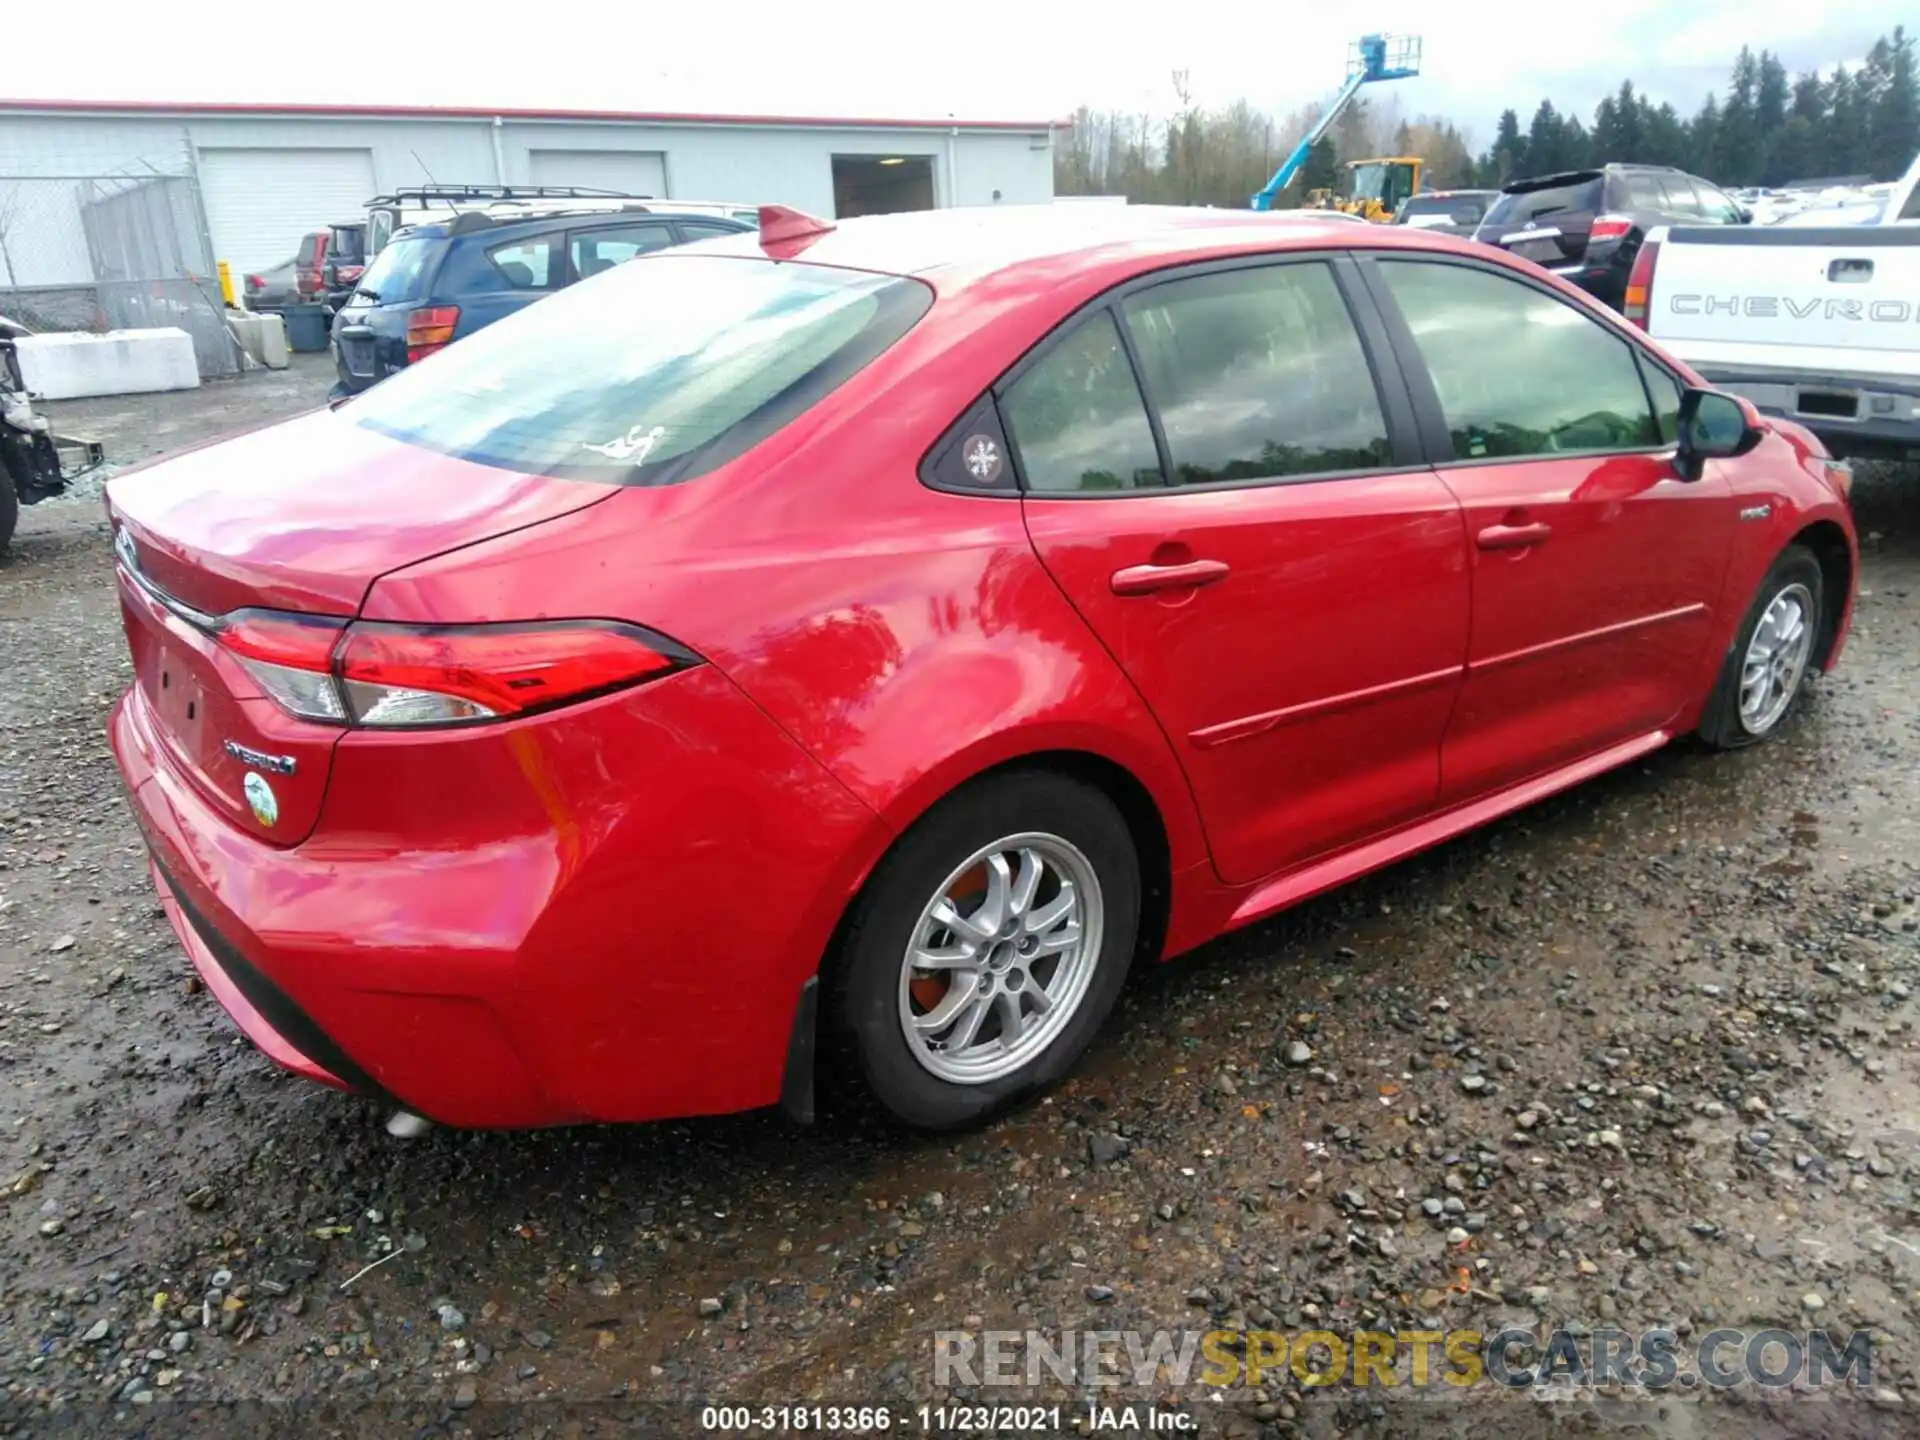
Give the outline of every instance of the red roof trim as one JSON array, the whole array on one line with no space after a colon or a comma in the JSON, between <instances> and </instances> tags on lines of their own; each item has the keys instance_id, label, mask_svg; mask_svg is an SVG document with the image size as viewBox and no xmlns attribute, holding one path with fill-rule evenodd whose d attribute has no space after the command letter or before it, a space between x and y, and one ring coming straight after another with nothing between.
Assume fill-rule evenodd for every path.
<instances>
[{"instance_id":1,"label":"red roof trim","mask_svg":"<svg viewBox=\"0 0 1920 1440\"><path fill-rule=\"evenodd\" d=\"M106 113L111 114L273 116L368 118L437 118L487 120L571 121L873 129L1039 131L1071 127L1067 120L951 120L579 110L553 110L495 107L229 102L163 102L107 100L0 99L0 112Z\"/></svg>"}]
</instances>

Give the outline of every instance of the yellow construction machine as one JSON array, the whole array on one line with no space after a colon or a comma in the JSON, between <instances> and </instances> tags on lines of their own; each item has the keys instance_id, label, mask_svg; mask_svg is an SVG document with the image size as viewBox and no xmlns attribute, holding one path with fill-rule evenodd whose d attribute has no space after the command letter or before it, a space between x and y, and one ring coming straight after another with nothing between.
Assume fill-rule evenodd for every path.
<instances>
[{"instance_id":1,"label":"yellow construction machine","mask_svg":"<svg viewBox=\"0 0 1920 1440\"><path fill-rule=\"evenodd\" d=\"M1347 194L1343 198L1318 190L1310 194L1308 204L1356 215L1375 223L1388 223L1404 201L1421 192L1423 159L1411 156L1369 158L1345 163L1344 168L1348 173Z\"/></svg>"}]
</instances>

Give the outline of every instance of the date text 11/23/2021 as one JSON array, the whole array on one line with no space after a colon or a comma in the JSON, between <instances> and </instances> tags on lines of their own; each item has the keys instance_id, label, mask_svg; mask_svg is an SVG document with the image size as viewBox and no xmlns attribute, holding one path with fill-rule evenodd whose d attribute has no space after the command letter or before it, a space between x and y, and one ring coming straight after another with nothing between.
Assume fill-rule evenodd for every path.
<instances>
[{"instance_id":1,"label":"date text 11/23/2021","mask_svg":"<svg viewBox=\"0 0 1920 1440\"><path fill-rule=\"evenodd\" d=\"M701 1430L711 1433L740 1436L775 1433L884 1434L897 1430L904 1433L1028 1433L1056 1436L1069 1424L1083 1433L1184 1433L1196 1430L1198 1421L1189 1414L1148 1404L1088 1404L1077 1411L1064 1406L924 1405L896 1414L887 1406L796 1405L706 1406L701 1411Z\"/></svg>"}]
</instances>

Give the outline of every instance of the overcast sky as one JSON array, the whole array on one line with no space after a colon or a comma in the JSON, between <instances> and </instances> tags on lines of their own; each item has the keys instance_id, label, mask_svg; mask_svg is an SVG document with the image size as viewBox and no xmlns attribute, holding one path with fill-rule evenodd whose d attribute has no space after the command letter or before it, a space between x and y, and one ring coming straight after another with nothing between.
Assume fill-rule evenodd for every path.
<instances>
[{"instance_id":1,"label":"overcast sky","mask_svg":"<svg viewBox=\"0 0 1920 1440\"><path fill-rule=\"evenodd\" d=\"M1778 51L1793 70L1856 60L1873 38L1914 15L1911 0L1855 0L1844 9L1814 0L1613 0L1595 7L1435 4L1430 0L1290 0L1267 4L1198 0L1133 5L1026 0L971 0L960 6L874 0L737 0L537 4L263 4L189 11L144 0L41 0L8 8L4 94L19 98L443 104L820 115L1045 119L1068 115L1080 103L1166 113L1174 106L1170 72L1185 68L1197 98L1209 104L1243 98L1280 114L1321 97L1341 80L1347 43L1364 29L1423 34L1426 73L1391 87L1406 112L1451 115L1485 144L1499 110L1510 104L1526 119L1543 94L1582 115L1623 77L1690 112L1709 89L1724 89L1727 68L1742 42Z\"/></svg>"}]
</instances>

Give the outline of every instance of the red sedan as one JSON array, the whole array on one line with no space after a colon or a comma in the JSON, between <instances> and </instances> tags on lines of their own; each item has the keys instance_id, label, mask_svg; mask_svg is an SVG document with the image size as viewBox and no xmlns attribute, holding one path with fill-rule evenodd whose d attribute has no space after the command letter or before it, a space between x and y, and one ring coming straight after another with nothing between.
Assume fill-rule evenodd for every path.
<instances>
[{"instance_id":1,"label":"red sedan","mask_svg":"<svg viewBox=\"0 0 1920 1440\"><path fill-rule=\"evenodd\" d=\"M288 1068L445 1124L517 1126L812 1106L816 1082L850 1085L913 1126L970 1123L1063 1075L1097 1032L1133 962L1174 954L1690 734L1729 748L1772 735L1845 640L1857 559L1844 472L1804 430L1713 391L1638 333L1537 267L1407 228L1275 223L1240 213L1059 208L821 221L769 211L762 233L637 260L509 318L349 403L116 478L108 491L135 682L113 711L110 734L173 926L215 995L264 1051Z\"/></svg>"}]
</instances>

